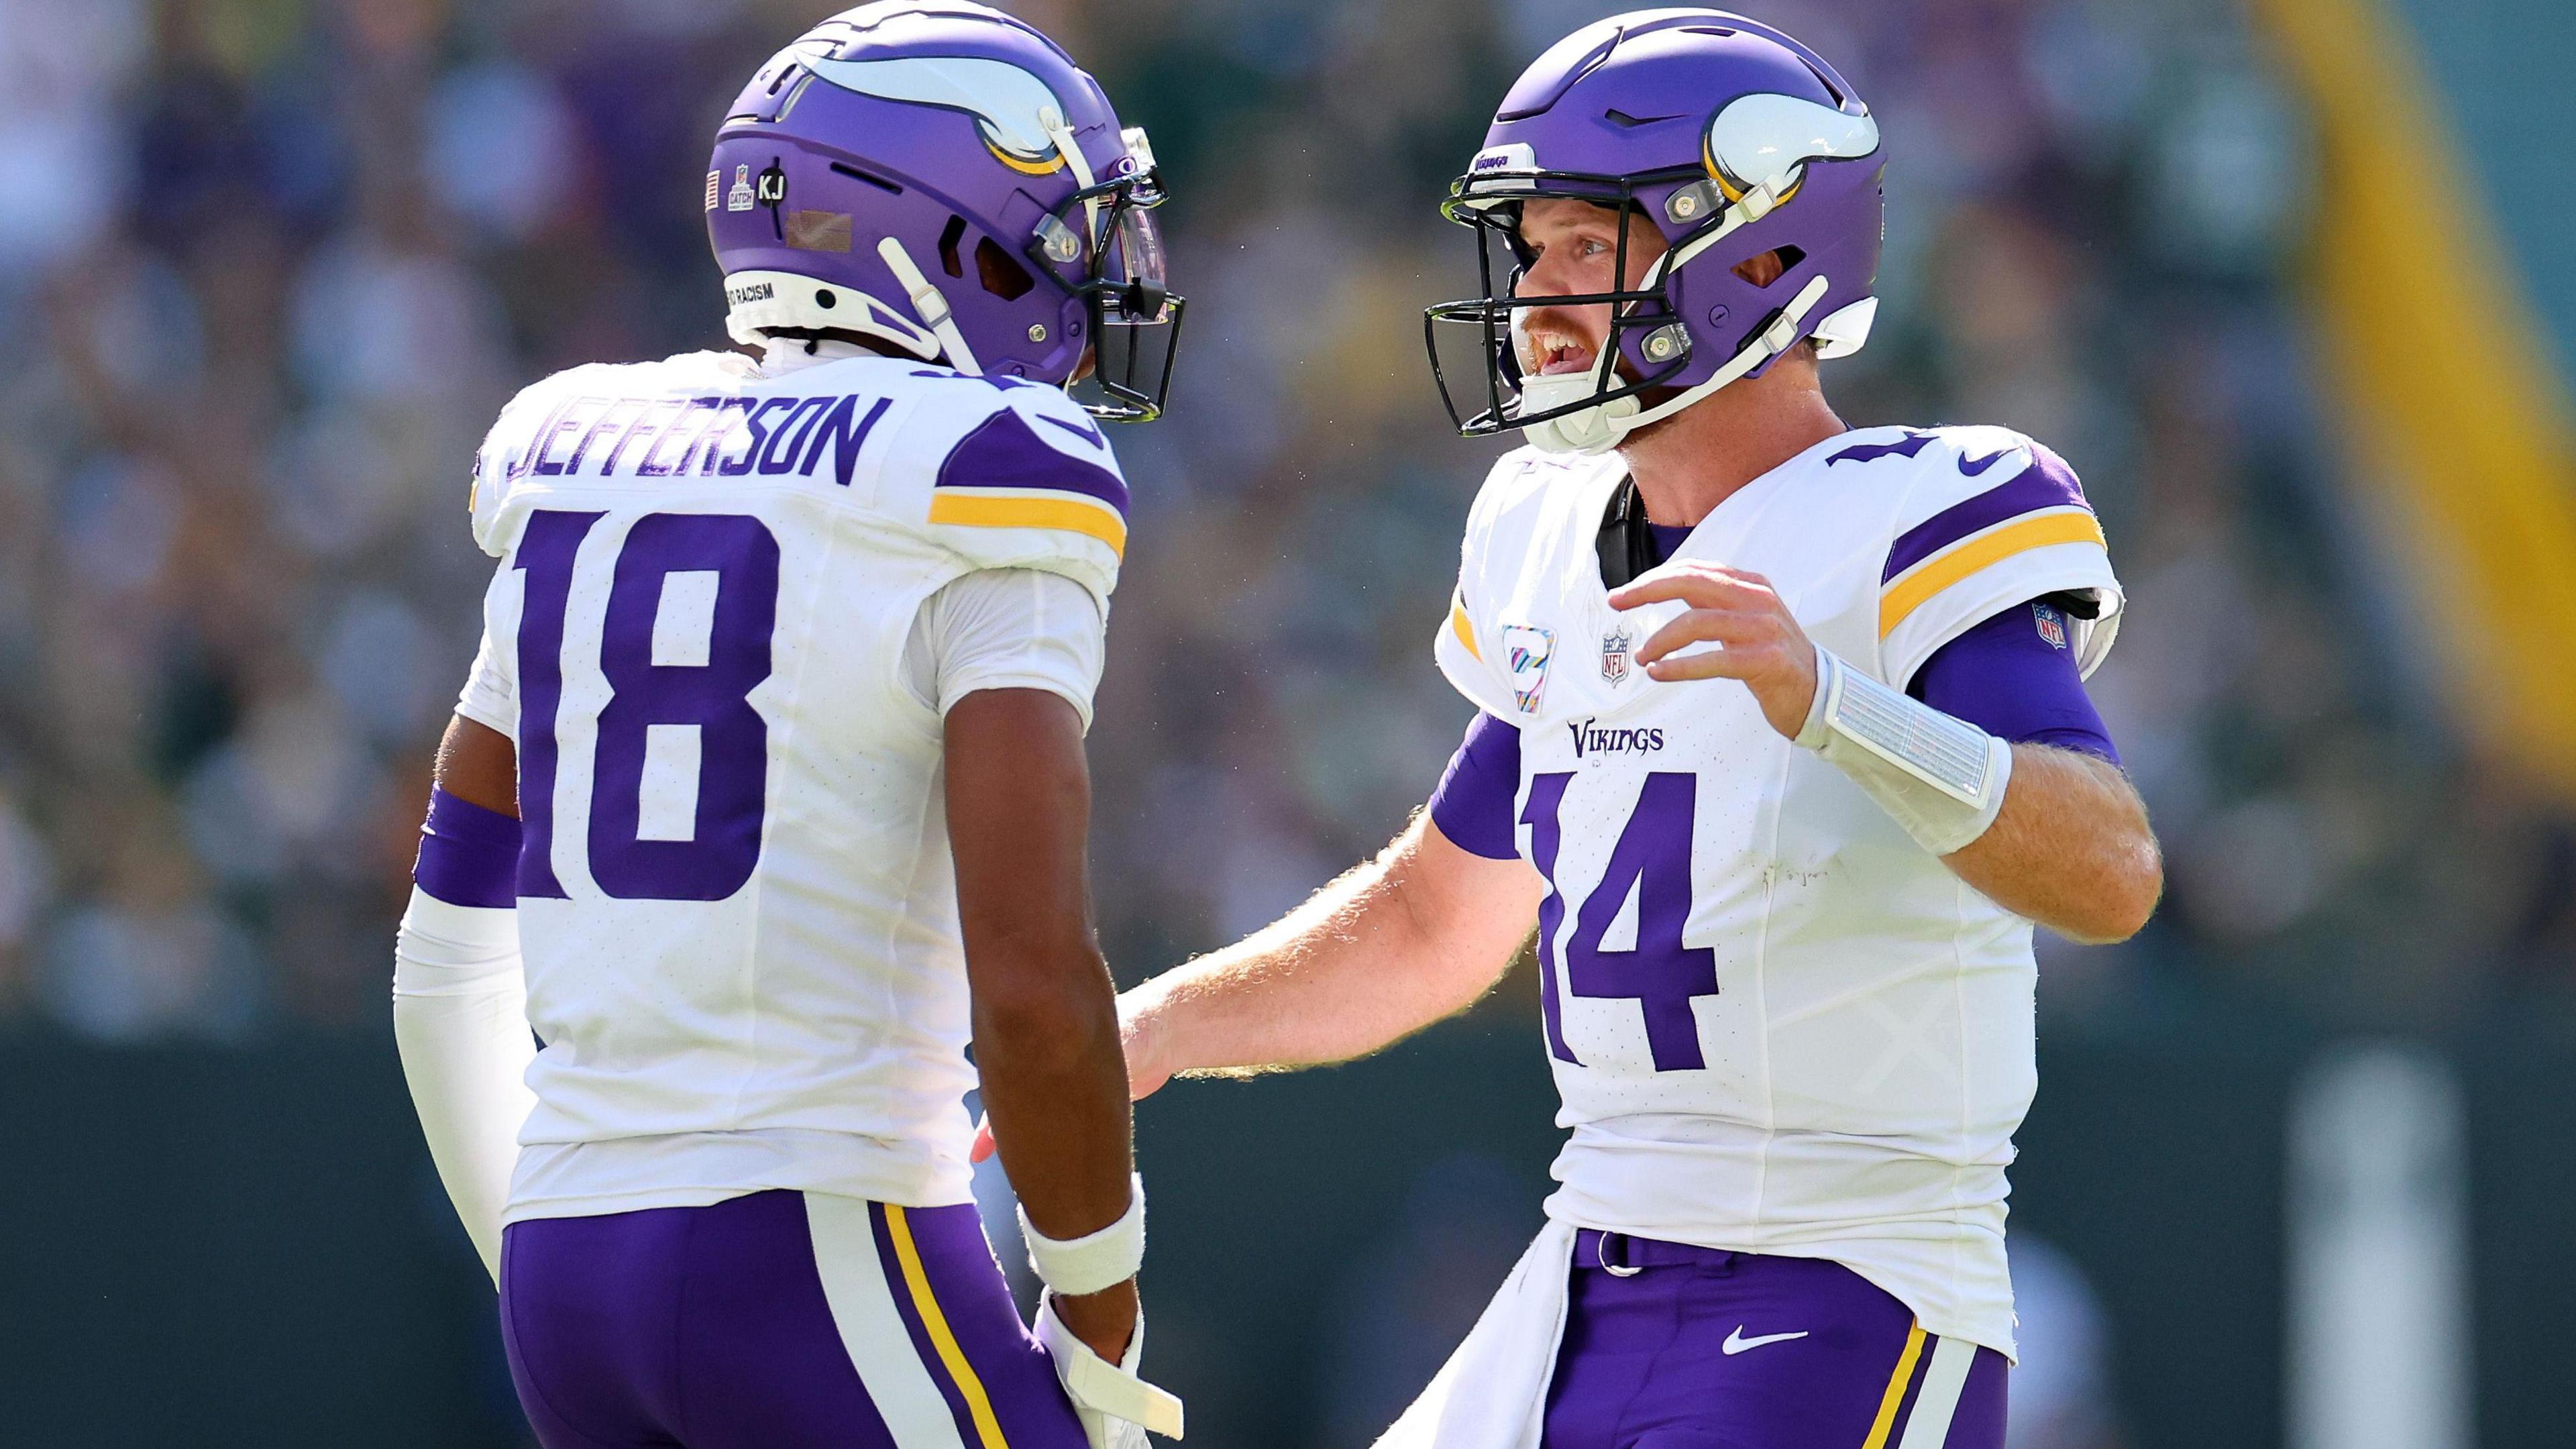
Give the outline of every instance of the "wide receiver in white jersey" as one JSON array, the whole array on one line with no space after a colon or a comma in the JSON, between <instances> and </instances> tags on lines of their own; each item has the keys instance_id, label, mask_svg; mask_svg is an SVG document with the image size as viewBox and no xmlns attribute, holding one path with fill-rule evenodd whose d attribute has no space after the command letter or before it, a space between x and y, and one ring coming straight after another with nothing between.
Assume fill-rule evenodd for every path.
<instances>
[{"instance_id":1,"label":"wide receiver in white jersey","mask_svg":"<svg viewBox=\"0 0 2576 1449\"><path fill-rule=\"evenodd\" d=\"M1521 77L1445 210L1488 239L1486 295L1432 311L1474 329L1487 404L1467 432L1523 427L1534 444L1498 464L1469 515L1458 594L1436 644L1441 670L1482 711L1428 810L1385 851L1255 938L1154 979L1122 1000L1132 1087L1142 1095L1173 1074L1333 1062L1375 1050L1475 1001L1536 929L1547 1050L1570 1130L1545 1231L1441 1375L1382 1442L1407 1449L1926 1449L2000 1446L2013 1319L2003 1240L2006 1162L2034 1085L2032 921L2090 941L2137 931L2162 884L2154 838L2080 681L2109 646L2122 595L2074 474L2044 447L2000 427L1846 430L1819 391L1817 361L1860 346L1875 306L1881 154L1875 120L1822 58L1771 28L1718 11L1659 10L1607 19L1560 42Z\"/></svg>"},{"instance_id":2,"label":"wide receiver in white jersey","mask_svg":"<svg viewBox=\"0 0 2576 1449\"><path fill-rule=\"evenodd\" d=\"M396 965L396 1032L433 1157L500 1290L506 1347L523 1406L548 1449L1142 1445L1144 1424L1177 1435L1179 1403L1137 1378L1142 1215L1109 981L1091 934L1084 857L1089 792L1083 746L1125 534L1126 485L1094 418L1157 414L1178 314L1148 211L1162 196L1142 133L1123 130L1096 82L1026 23L974 4L875 4L826 20L758 72L719 130L703 198L739 352L572 370L529 387L502 415L477 457L472 533L501 562L485 602L485 640L446 741ZM971 1201L964 1096L980 1078L1047 1295L1034 1333L1020 1321Z\"/></svg>"}]
</instances>

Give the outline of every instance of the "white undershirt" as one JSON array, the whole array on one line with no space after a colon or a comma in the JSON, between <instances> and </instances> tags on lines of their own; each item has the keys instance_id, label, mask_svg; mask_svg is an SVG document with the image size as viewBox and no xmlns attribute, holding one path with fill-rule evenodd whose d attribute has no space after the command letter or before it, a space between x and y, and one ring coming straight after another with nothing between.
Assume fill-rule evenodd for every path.
<instances>
[{"instance_id":1,"label":"white undershirt","mask_svg":"<svg viewBox=\"0 0 2576 1449\"><path fill-rule=\"evenodd\" d=\"M1098 601L1088 589L1063 575L1031 569L997 569L964 574L931 595L919 608L903 652L901 680L914 697L943 716L968 694L987 689L1032 688L1054 692L1077 708L1086 732L1092 719L1094 693L1103 668L1105 624Z\"/></svg>"}]
</instances>

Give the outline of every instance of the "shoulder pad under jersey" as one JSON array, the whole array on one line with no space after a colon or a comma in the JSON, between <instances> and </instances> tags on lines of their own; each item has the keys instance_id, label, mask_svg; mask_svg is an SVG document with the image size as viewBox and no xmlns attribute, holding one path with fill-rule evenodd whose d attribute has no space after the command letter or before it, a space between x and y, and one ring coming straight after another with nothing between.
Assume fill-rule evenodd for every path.
<instances>
[{"instance_id":1,"label":"shoulder pad under jersey","mask_svg":"<svg viewBox=\"0 0 2576 1449\"><path fill-rule=\"evenodd\" d=\"M974 568L1033 568L1065 575L1091 589L1105 603L1114 589L1127 537L1128 488L1110 445L1097 424L1060 389L1006 378L986 379L924 367L915 374L923 391L889 446L877 506L900 524L918 529Z\"/></svg>"},{"instance_id":2,"label":"shoulder pad under jersey","mask_svg":"<svg viewBox=\"0 0 2576 1449\"><path fill-rule=\"evenodd\" d=\"M1997 426L1956 426L1901 430L1892 441L1860 442L1828 456L1826 467L1865 466L1900 472L1901 496L1882 566L1878 618L1881 673L1886 682L1901 689L1934 651L1982 621L2019 604L2049 595L2071 595L2079 666L2088 676L2108 653L2125 597L2110 563L2105 536L2074 472L2061 457L2021 433Z\"/></svg>"}]
</instances>

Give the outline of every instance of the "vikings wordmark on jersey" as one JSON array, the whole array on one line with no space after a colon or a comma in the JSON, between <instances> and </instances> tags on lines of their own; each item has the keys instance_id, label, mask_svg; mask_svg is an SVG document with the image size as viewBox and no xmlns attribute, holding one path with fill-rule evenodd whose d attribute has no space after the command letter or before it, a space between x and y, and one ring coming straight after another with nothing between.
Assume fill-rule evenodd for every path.
<instances>
[{"instance_id":1,"label":"vikings wordmark on jersey","mask_svg":"<svg viewBox=\"0 0 2576 1449\"><path fill-rule=\"evenodd\" d=\"M1520 729L1519 849L1548 882L1537 934L1547 1050L1573 1135L1557 1164L1552 1217L1645 1239L1842 1262L1906 1303L1928 1333L2011 1350L2010 1291L2003 1254L2004 1169L2033 1088L2031 925L1987 901L1913 841L1849 778L1772 730L1749 692L1727 681L1662 685L1609 662L1621 630L1648 636L1683 608L1671 603L1621 614L1610 607L1593 539L1625 471L1619 460L1520 451L1499 463L1471 512L1454 608L1435 645L1442 671L1477 706ZM1831 437L1731 495L1692 532L1677 556L1748 569L1769 578L1815 641L1899 690L1940 646L1999 612L2057 593L2089 601L2094 618L2053 616L2088 671L2109 648L2122 603L2097 524L2063 461L2003 428L1887 429ZM1547 671L1548 640L1603 640L1602 668Z\"/></svg>"},{"instance_id":2,"label":"vikings wordmark on jersey","mask_svg":"<svg viewBox=\"0 0 2576 1449\"><path fill-rule=\"evenodd\" d=\"M504 562L486 598L486 645L460 710L517 740L525 836L519 885L531 1024L548 1044L529 1075L538 1097L509 1211L512 1219L708 1203L750 1186L794 1188L885 1202L952 1203L967 1198L968 1001L938 785L939 717L899 679L898 662L922 601L965 572L1002 567L1069 577L1107 608L1125 537L1126 486L1096 427L1060 390L876 357L828 361L772 376L739 355L706 353L651 364L578 368L527 390L484 443L472 525L479 544Z\"/></svg>"}]
</instances>

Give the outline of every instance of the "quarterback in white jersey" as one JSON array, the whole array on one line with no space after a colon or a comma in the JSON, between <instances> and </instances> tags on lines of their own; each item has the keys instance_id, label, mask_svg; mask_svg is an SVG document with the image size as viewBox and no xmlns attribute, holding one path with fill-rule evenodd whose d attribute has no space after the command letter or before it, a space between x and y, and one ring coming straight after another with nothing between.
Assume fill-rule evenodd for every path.
<instances>
[{"instance_id":1,"label":"quarterback in white jersey","mask_svg":"<svg viewBox=\"0 0 2576 1449\"><path fill-rule=\"evenodd\" d=\"M528 387L503 413L475 459L472 536L499 564L484 604L484 640L445 743L396 963L395 1029L434 1159L500 1288L505 1343L523 1406L548 1449L1142 1445L1145 1424L1177 1435L1179 1403L1137 1377L1142 1219L1109 981L1091 934L1083 861L1089 787L1082 750L1126 533L1127 486L1095 417L1142 421L1159 412L1167 372L1139 359L1178 325L1149 211L1162 194L1142 133L1122 128L1097 84L1033 27L975 4L872 4L825 21L755 75L719 132L703 198L741 352L578 368ZM1021 1199L1033 1266L1049 1287L1034 1330L1019 1319L971 1199L965 1095L980 1086Z\"/></svg>"},{"instance_id":2,"label":"quarterback in white jersey","mask_svg":"<svg viewBox=\"0 0 2576 1449\"><path fill-rule=\"evenodd\" d=\"M1464 1345L1381 1444L1405 1449L1998 1448L2013 1338L2003 1230L2011 1139L2034 1092L2032 922L2095 941L2137 931L2161 889L2156 844L2081 681L2111 645L2123 602L2099 525L2063 459L2002 427L1848 429L1825 402L1816 365L1864 342L1879 241L1878 126L1824 59L1777 31L1723 11L1657 10L1607 19L1560 42L1521 77L1445 210L1489 243L1486 295L1432 310L1469 330L1484 410L1459 420L1470 434L1522 428L1532 444L1497 465L1469 514L1457 593L1435 644L1441 671L1480 711L1428 810L1388 849L1255 938L1148 982L1122 1001L1132 1083L1148 1091L1176 1072L1331 1062L1374 1050L1476 1000L1535 929L1546 1049L1569 1130L1544 1231Z\"/></svg>"}]
</instances>

